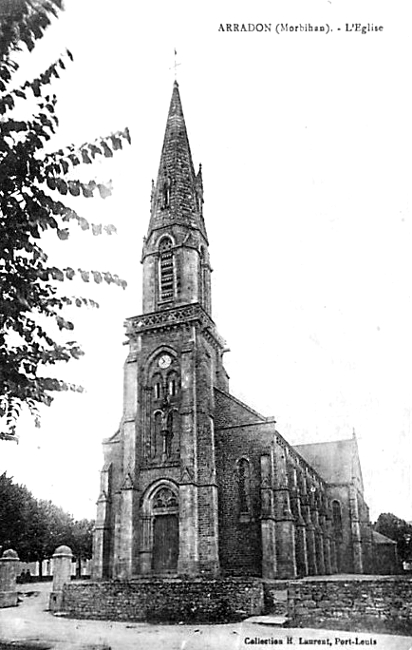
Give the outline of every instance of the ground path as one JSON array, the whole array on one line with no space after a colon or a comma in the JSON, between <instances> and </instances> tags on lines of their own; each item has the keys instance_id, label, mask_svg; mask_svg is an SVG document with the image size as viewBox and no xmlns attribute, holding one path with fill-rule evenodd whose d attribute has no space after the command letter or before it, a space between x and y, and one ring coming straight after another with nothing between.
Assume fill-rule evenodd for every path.
<instances>
[{"instance_id":1,"label":"ground path","mask_svg":"<svg viewBox=\"0 0 412 650\"><path fill-rule=\"evenodd\" d=\"M143 623L127 623L68 619L52 615L47 609L51 583L36 583L18 586L22 592L19 607L0 609L0 642L29 643L34 648L56 650L254 650L281 648L309 650L314 647L331 648L362 648L380 650L412 650L412 637L343 632L308 629L284 629L261 623L257 624L246 620L241 623L214 625L155 625ZM265 622L270 623L269 617Z\"/></svg>"}]
</instances>

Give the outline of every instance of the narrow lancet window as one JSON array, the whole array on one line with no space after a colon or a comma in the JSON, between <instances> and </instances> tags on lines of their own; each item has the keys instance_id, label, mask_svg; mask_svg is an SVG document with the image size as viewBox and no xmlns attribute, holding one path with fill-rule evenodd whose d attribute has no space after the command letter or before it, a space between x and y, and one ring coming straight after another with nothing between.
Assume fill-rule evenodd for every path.
<instances>
[{"instance_id":1,"label":"narrow lancet window","mask_svg":"<svg viewBox=\"0 0 412 650\"><path fill-rule=\"evenodd\" d=\"M240 514L250 514L250 472L249 461L243 458L238 461L238 487L239 509Z\"/></svg>"}]
</instances>

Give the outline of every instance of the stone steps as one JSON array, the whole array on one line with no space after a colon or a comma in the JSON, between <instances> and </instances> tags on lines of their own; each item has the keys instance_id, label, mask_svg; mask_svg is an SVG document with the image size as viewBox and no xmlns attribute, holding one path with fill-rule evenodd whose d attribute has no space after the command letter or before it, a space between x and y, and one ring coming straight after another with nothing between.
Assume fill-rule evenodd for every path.
<instances>
[{"instance_id":1,"label":"stone steps","mask_svg":"<svg viewBox=\"0 0 412 650\"><path fill-rule=\"evenodd\" d=\"M281 617L287 617L288 613L288 592L287 588L283 588L281 587L277 588L271 587L270 590L266 591L266 613L269 615Z\"/></svg>"}]
</instances>

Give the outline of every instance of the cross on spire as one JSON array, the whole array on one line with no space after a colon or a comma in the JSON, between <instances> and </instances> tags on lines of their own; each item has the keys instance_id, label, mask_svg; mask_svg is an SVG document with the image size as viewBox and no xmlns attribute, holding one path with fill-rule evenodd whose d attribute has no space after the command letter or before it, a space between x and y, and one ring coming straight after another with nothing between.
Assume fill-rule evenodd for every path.
<instances>
[{"instance_id":1,"label":"cross on spire","mask_svg":"<svg viewBox=\"0 0 412 650\"><path fill-rule=\"evenodd\" d=\"M177 78L177 67L181 65L181 64L177 62L177 51L178 50L174 49L174 61L173 66L168 69L174 69L174 75L175 81Z\"/></svg>"}]
</instances>

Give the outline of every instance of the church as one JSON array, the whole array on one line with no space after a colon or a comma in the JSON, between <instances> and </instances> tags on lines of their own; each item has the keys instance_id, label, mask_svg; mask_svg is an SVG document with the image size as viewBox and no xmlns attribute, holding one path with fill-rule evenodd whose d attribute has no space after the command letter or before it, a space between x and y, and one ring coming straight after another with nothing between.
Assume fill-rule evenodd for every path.
<instances>
[{"instance_id":1,"label":"church","mask_svg":"<svg viewBox=\"0 0 412 650\"><path fill-rule=\"evenodd\" d=\"M119 430L104 442L104 457L94 539L93 572L94 579L127 579L140 576L254 576L269 580L342 573L373 573L375 540L365 499L356 437L338 441L291 446L281 435L273 418L265 417L232 395L222 359L227 346L218 332L211 313L211 270L208 238L203 212L203 186L201 166L196 173L193 163L178 85L174 83L156 183L152 183L150 220L142 251L143 281L142 313L125 321L129 349L124 369L124 406Z\"/></svg>"}]
</instances>

